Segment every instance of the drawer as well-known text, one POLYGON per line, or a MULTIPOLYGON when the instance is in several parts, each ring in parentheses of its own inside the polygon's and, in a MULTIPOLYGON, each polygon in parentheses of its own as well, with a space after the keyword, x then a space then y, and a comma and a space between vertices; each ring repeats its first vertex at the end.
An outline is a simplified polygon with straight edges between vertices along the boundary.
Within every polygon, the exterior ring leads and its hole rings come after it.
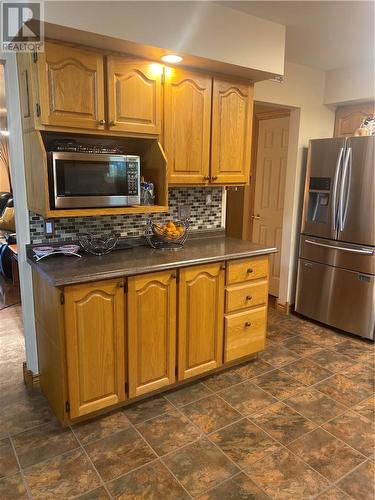
POLYGON ((260 305, 267 303, 268 287, 268 282, 265 280, 246 283, 242 283, 238 285, 232 285, 226 288, 225 297, 225 311, 228 313, 238 310, 260 305))
POLYGON ((266 322, 267 310, 266 306, 262 306, 253 309, 231 314, 225 316, 225 334, 224 357, 224 362, 235 360, 259 351, 263 350, 265 346, 266 322))
POLYGON ((228 285, 261 278, 266 278, 268 275, 268 256, 262 256, 258 257, 254 257, 246 259, 237 260, 228 262, 227 265, 226 284, 228 285))

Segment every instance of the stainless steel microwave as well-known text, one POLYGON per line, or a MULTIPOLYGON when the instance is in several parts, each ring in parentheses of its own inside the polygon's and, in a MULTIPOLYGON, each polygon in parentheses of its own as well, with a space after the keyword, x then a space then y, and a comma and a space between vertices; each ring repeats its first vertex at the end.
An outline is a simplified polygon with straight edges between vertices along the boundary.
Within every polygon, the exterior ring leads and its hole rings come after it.
POLYGON ((85 208, 110 207, 126 206, 140 204, 140 157, 135 155, 95 153, 58 151, 49 153, 50 201, 54 209, 85 208))

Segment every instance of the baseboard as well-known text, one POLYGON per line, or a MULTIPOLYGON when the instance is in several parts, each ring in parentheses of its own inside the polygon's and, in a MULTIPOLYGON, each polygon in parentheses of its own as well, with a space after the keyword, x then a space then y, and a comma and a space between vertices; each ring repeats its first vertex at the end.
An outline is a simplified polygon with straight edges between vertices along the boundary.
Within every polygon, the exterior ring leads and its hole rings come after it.
POLYGON ((292 313, 294 309, 294 304, 286 303, 280 303, 278 299, 276 299, 276 301, 275 306, 277 311, 283 314, 288 315, 292 313))
POLYGON ((25 385, 29 388, 33 388, 39 386, 39 374, 35 374, 30 370, 27 369, 27 366, 25 361, 23 364, 23 378, 25 385))

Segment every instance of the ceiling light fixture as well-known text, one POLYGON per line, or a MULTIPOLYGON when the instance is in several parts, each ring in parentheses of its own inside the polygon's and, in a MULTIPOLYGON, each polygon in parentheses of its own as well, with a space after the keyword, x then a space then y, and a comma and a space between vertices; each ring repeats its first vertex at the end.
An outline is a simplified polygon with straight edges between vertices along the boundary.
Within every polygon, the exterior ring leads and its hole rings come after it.
POLYGON ((7 136, 5 137, 9 136, 9 131, 7 130, 0 130, 0 134, 3 136, 7 136))
POLYGON ((182 57, 174 54, 169 54, 161 57, 161 60, 166 63, 178 63, 182 61, 183 59, 182 57))

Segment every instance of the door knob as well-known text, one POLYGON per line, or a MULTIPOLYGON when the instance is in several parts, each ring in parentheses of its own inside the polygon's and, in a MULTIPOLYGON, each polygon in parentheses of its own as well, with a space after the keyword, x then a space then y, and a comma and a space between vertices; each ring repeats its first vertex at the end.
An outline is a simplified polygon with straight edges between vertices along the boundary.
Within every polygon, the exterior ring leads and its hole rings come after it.
POLYGON ((261 218, 259 214, 254 215, 254 214, 250 217, 253 217, 251 218, 257 220, 261 218))
POLYGON ((98 123, 99 126, 104 126, 105 124, 105 120, 101 119, 103 120, 99 120, 98 123))

